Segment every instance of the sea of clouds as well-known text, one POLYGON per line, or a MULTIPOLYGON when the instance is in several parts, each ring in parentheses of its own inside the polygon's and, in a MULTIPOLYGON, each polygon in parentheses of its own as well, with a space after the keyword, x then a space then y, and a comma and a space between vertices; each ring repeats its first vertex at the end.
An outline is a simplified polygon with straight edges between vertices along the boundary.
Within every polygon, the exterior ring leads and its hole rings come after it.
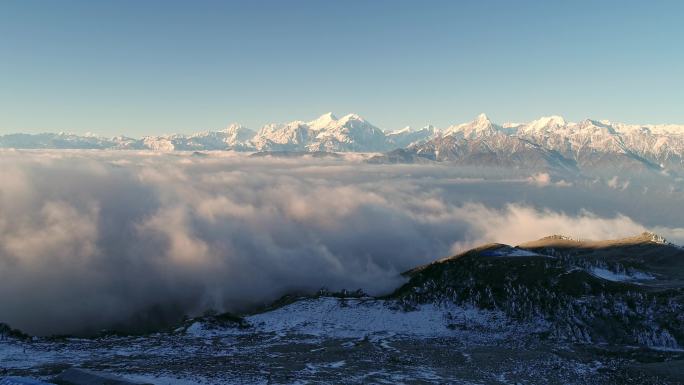
POLYGON ((2 151, 0 158, 0 321, 34 334, 92 333, 104 328, 126 328, 130 330, 167 325, 185 315, 196 315, 210 309, 221 311, 246 311, 291 292, 312 291, 324 287, 334 290, 360 288, 372 294, 385 294, 403 283, 400 272, 488 241, 515 244, 553 234, 595 239, 615 238, 654 230, 676 242, 684 242, 684 230, 680 225, 684 207, 680 183, 664 177, 644 178, 616 175, 572 178, 510 170, 490 170, 439 165, 369 165, 359 157, 336 159, 251 157, 233 153, 196 154, 111 151, 2 151))

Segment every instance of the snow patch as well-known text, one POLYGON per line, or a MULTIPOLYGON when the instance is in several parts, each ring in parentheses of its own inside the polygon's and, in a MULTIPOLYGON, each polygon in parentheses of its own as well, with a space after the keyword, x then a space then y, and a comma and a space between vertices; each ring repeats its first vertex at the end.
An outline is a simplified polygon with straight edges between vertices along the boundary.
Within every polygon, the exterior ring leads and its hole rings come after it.
POLYGON ((395 350, 388 341, 397 336, 424 337, 440 337, 462 335, 466 338, 500 338, 523 327, 526 333, 537 329, 539 325, 513 325, 503 312, 458 306, 450 303, 440 304, 423 304, 409 310, 403 309, 396 301, 367 298, 348 298, 320 297, 318 298, 304 299, 271 311, 250 316, 245 318, 252 328, 246 329, 236 329, 226 328, 208 329, 200 323, 193 324, 186 330, 189 335, 206 338, 220 336, 256 333, 272 333, 278 336, 293 334, 307 335, 325 338, 350 338, 367 340, 386 350, 395 350))
POLYGON ((539 256, 548 257, 548 256, 532 252, 527 250, 517 248, 507 247, 498 249, 485 251, 479 254, 483 256, 508 257, 528 257, 539 256))
POLYGON ((652 280, 656 278, 652 275, 644 272, 636 271, 631 271, 615 272, 605 268, 599 267, 593 267, 590 271, 591 274, 599 278, 615 282, 619 282, 639 280, 652 280))

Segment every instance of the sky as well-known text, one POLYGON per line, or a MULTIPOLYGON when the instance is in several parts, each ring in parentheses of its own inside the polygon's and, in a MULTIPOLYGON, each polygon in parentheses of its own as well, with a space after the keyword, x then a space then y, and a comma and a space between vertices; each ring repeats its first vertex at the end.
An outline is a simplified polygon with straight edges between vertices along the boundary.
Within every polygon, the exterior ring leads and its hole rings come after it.
POLYGON ((266 123, 312 119, 330 110, 339 116, 356 112, 380 128, 420 127, 429 123, 441 127, 471 119, 485 111, 495 122, 525 121, 554 113, 575 121, 589 117, 634 123, 684 123, 684 22, 684 1, 553 1, 520 1, 290 0, 198 1, 147 0, 89 1, 12 0, 0 2, 0 134, 16 132, 69 132, 135 136, 219 129, 234 121, 256 129, 266 123))

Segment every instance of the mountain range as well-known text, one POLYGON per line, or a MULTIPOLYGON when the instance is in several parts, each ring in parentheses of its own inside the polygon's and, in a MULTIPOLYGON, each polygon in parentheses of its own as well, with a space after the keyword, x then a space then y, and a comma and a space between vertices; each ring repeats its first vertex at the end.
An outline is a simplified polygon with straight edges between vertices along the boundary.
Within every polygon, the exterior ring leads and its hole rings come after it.
POLYGON ((381 163, 432 161, 494 166, 505 165, 570 169, 607 166, 625 168, 644 168, 657 170, 684 166, 684 125, 638 125, 588 119, 571 123, 559 116, 544 117, 525 123, 494 123, 484 114, 479 114, 473 121, 440 129, 430 126, 417 130, 409 128, 385 132, 357 114, 349 114, 339 118, 328 112, 313 121, 295 121, 279 124, 268 124, 256 131, 234 123, 222 130, 201 132, 188 135, 179 134, 133 138, 122 136, 109 138, 93 135, 77 135, 65 133, 23 134, 9 134, 0 136, 0 147, 23 149, 120 149, 170 151, 201 151, 224 150, 259 152, 356 152, 383 153, 370 160, 381 163))
POLYGON ((405 163, 425 159, 433 161, 446 161, 471 165, 514 166, 533 168, 578 169, 604 167, 627 169, 644 169, 661 170, 671 168, 681 168, 684 164, 684 125, 632 125, 587 119, 580 122, 568 122, 560 116, 545 117, 526 123, 508 123, 501 125, 494 123, 485 115, 481 114, 471 122, 452 126, 437 132, 429 139, 419 143, 414 143, 403 149, 397 149, 373 158, 374 162, 405 163))
POLYGON ((274 123, 263 126, 258 132, 237 124, 232 124, 222 130, 200 132, 188 135, 178 134, 155 136, 146 136, 138 139, 122 136, 110 138, 93 135, 77 135, 65 133, 49 134, 11 134, 0 136, 0 147, 24 149, 122 149, 166 151, 200 151, 223 150, 252 151, 328 152, 382 152, 404 147, 431 138, 435 132, 434 127, 427 127, 418 131, 407 128, 401 130, 385 132, 356 114, 349 114, 339 118, 331 113, 327 113, 311 121, 296 121, 280 124, 274 123))

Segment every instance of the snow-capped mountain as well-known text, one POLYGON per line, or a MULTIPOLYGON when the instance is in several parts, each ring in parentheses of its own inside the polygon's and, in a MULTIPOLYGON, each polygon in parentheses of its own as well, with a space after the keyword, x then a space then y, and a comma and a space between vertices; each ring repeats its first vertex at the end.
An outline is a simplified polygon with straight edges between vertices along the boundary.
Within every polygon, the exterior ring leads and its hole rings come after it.
POLYGON ((605 162, 608 155, 625 164, 635 164, 657 168, 661 164, 668 163, 673 160, 680 164, 684 148, 681 144, 682 137, 674 137, 670 142, 673 146, 679 141, 676 160, 654 147, 656 136, 649 132, 639 134, 635 126, 621 125, 614 125, 609 122, 591 120, 587 119, 577 123, 567 123, 562 117, 550 117, 539 119, 519 127, 517 131, 517 136, 538 144, 549 150, 556 151, 567 158, 573 159, 581 165, 592 165, 605 162))
POLYGON ((617 155, 624 158, 643 163, 649 163, 655 166, 668 166, 681 165, 684 158, 684 125, 635 125, 620 123, 615 123, 605 120, 596 120, 586 119, 576 123, 566 121, 557 115, 536 120, 518 127, 516 135, 539 144, 548 149, 557 151, 564 156, 576 159, 581 164, 590 163, 598 157, 608 154, 617 155))
POLYGON ((557 152, 543 147, 538 144, 516 136, 508 135, 499 131, 493 131, 485 136, 474 136, 470 139, 466 139, 459 133, 436 137, 424 143, 411 146, 406 150, 410 153, 414 153, 416 156, 440 162, 456 162, 460 164, 477 166, 478 165, 501 167, 513 166, 531 168, 553 168, 567 170, 577 169, 575 163, 572 159, 564 157, 557 152))
POLYGON ((101 149, 117 147, 117 142, 128 143, 131 138, 121 137, 109 139, 90 135, 79 135, 64 133, 56 133, 26 134, 19 133, 0 136, 0 147, 7 148, 27 149, 46 148, 90 149, 101 149))
POLYGON ((453 125, 443 130, 443 136, 451 136, 466 139, 475 139, 483 137, 495 135, 499 133, 508 133, 512 132, 511 130, 499 125, 493 123, 486 114, 482 113, 476 117, 476 119, 471 122, 453 125))
POLYGON ((393 147, 400 148, 408 147, 413 144, 418 144, 426 141, 434 137, 436 131, 435 127, 431 125, 427 125, 421 129, 414 131, 408 126, 402 129, 388 132, 385 133, 386 137, 393 147))
POLYGON ((383 131, 359 115, 349 114, 339 118, 327 112, 314 120, 267 124, 256 132, 238 124, 232 124, 223 130, 201 132, 189 135, 148 136, 138 139, 123 137, 106 138, 93 135, 53 134, 12 134, 0 136, 0 147, 9 148, 128 149, 146 149, 158 151, 188 150, 193 151, 211 150, 311 152, 394 152, 378 157, 377 161, 411 161, 416 159, 486 165, 549 166, 565 168, 600 167, 642 168, 659 169, 684 166, 684 125, 638 125, 588 119, 570 123, 560 116, 547 116, 525 123, 495 123, 485 114, 478 115, 473 121, 438 129, 428 126, 418 130, 407 128, 393 131, 383 131))
POLYGON ((309 122, 299 120, 286 123, 273 123, 265 125, 257 132, 238 124, 231 124, 225 130, 200 132, 188 135, 178 134, 155 136, 146 136, 140 139, 122 137, 108 138, 89 135, 81 136, 70 134, 15 134, 0 136, 0 147, 11 148, 120 149, 147 149, 157 151, 174 151, 227 150, 250 151, 337 152, 382 152, 404 147, 427 140, 434 135, 435 129, 431 125, 415 131, 408 128, 386 133, 357 114, 348 114, 338 119, 333 113, 327 113, 309 122))
POLYGON ((386 150, 388 145, 384 132, 361 117, 355 114, 349 114, 338 120, 333 120, 320 129, 315 131, 315 139, 308 147, 309 150, 322 151, 377 151, 382 148, 386 150))
POLYGON ((331 113, 327 113, 310 122, 296 121, 284 124, 269 124, 263 127, 251 141, 252 147, 259 151, 317 151, 340 152, 370 152, 385 151, 391 148, 391 144, 383 131, 356 114, 348 114, 339 119, 331 113))
MULTIPOLYGON (((578 122, 568 122, 561 116, 548 116, 526 123, 507 123, 500 125, 494 123, 483 113, 471 122, 452 126, 440 131, 431 139, 423 143, 410 145, 407 149, 385 155, 388 161, 411 161, 417 157, 430 160, 494 166, 508 165, 530 167, 555 167, 566 168, 583 167, 639 168, 658 169, 684 166, 684 126, 670 125, 633 125, 588 119, 578 122)), ((381 161, 381 156, 375 161, 381 161)))
POLYGON ((143 138, 141 147, 158 151, 189 150, 245 150, 247 142, 254 137, 255 132, 239 124, 233 123, 223 130, 217 131, 209 131, 201 132, 189 135, 181 135, 177 134, 162 136, 148 136, 143 138))

